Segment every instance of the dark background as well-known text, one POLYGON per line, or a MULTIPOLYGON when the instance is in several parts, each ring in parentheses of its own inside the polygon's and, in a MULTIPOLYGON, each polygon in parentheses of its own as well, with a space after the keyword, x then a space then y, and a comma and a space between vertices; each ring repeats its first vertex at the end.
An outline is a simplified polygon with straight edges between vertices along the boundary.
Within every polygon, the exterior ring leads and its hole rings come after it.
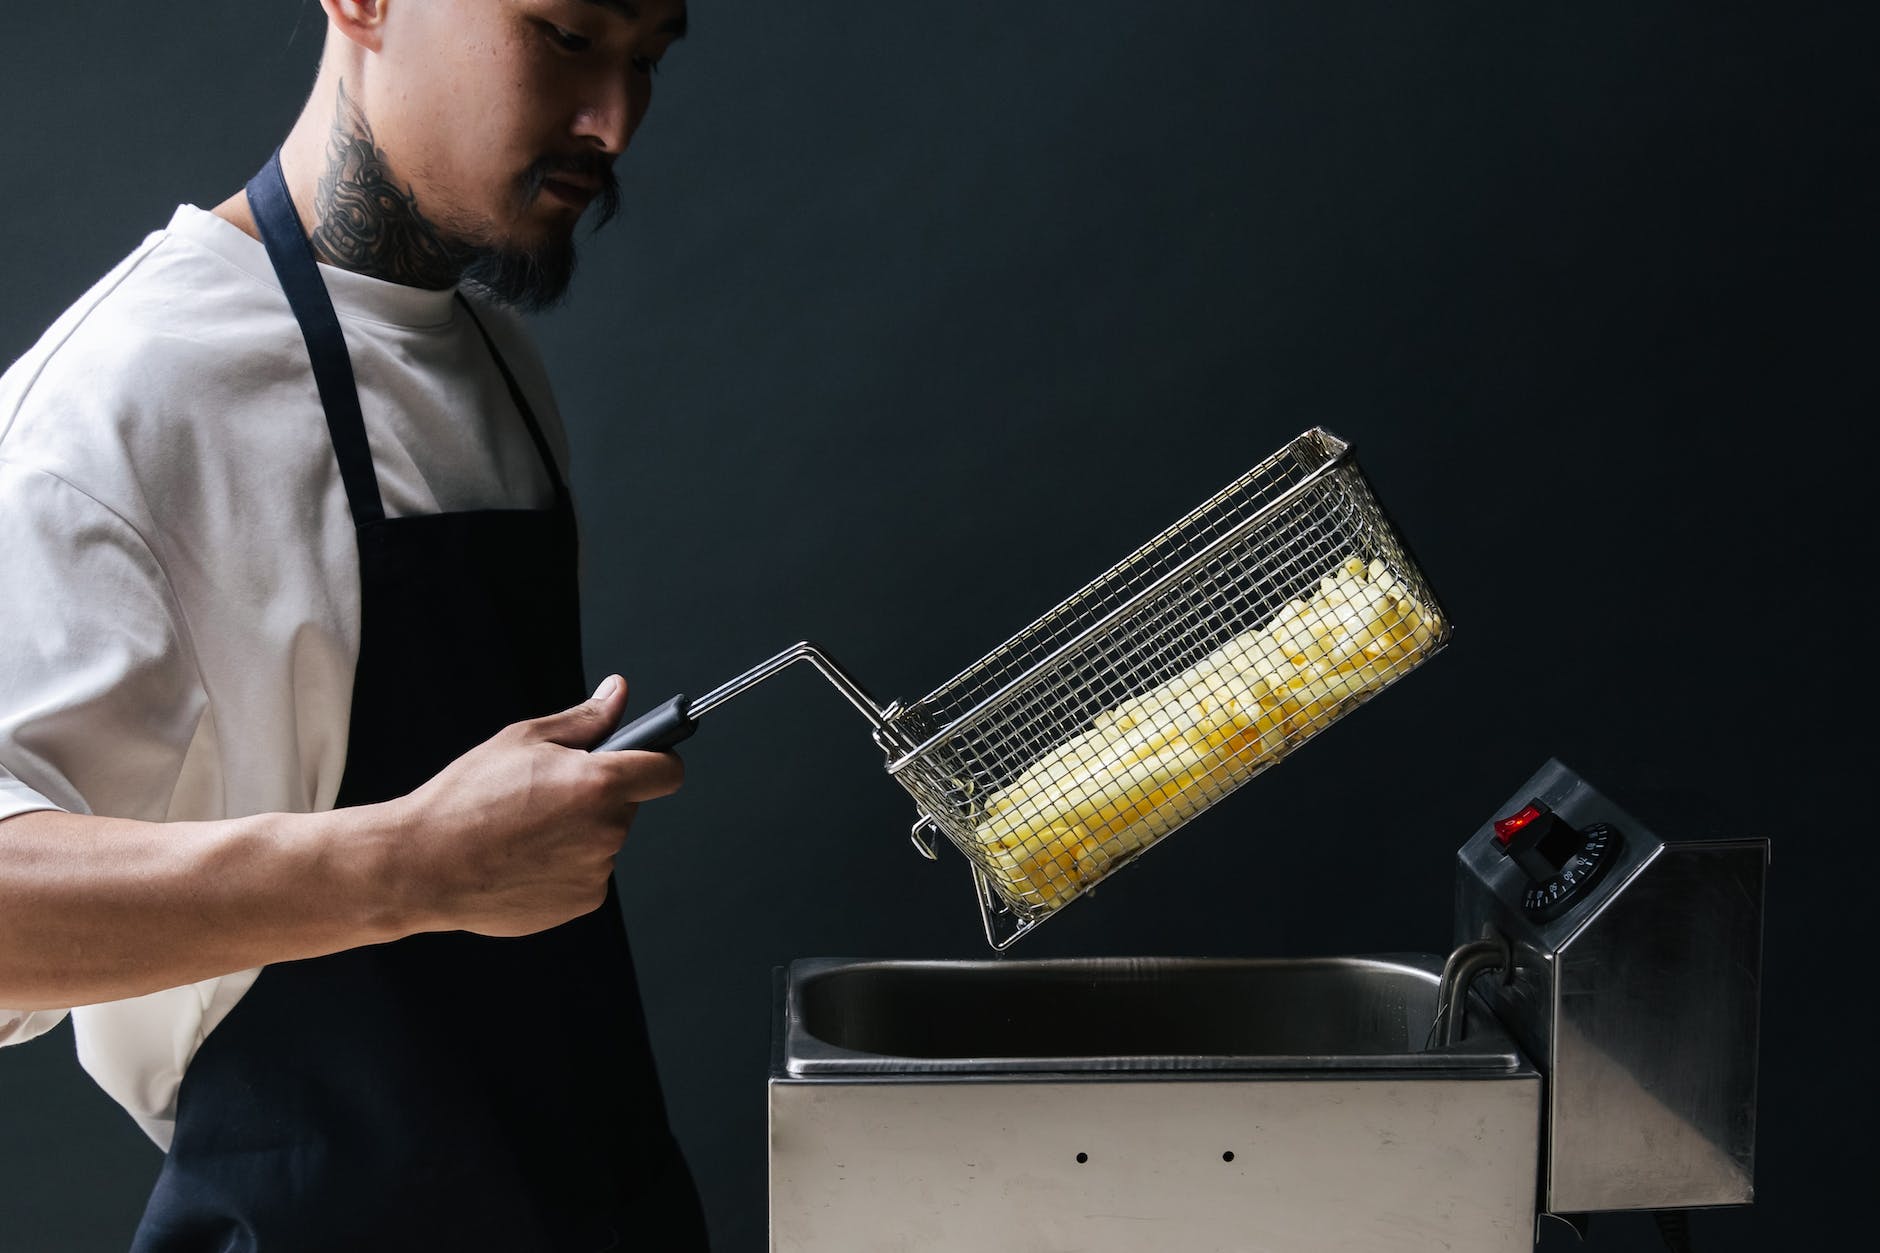
MULTIPOLYGON (((1870 853, 1876 569, 1867 475, 1874 328, 1864 263, 1872 42, 1858 4, 1231 2, 819 3, 699 0, 628 160, 624 219, 589 245, 573 301, 538 327, 573 437, 585 531, 590 672, 625 671, 640 705, 713 685, 801 636, 821 641, 881 697, 916 698, 1241 471, 1314 423, 1348 436, 1458 624, 1446 654, 1019 947, 1018 954, 1305 954, 1447 948, 1454 848, 1551 754, 1669 835, 1771 836, 1757 1205, 1696 1216, 1700 1250, 1825 1245, 1871 1177, 1874 1100, 1848 1041, 1872 1031, 1872 1008, 1848 980, 1870 853)), ((904 839, 912 811, 853 712, 805 670, 715 713, 690 747, 685 792, 642 813, 620 873, 670 1105, 724 1250, 762 1248, 770 968, 799 956, 985 956, 962 860, 919 861, 904 839)), ((7 250, 0 356, 8 361, 181 200, 209 206, 236 189, 292 121, 309 83, 322 29, 312 3, 206 0, 11 7, 0 80, 7 250)), ((78 1070, 68 1029, 0 1056, 0 1246, 10 1252, 123 1248, 159 1155, 78 1070)), ((1593 1248, 1653 1248, 1648 1219, 1596 1219, 1593 1248)))

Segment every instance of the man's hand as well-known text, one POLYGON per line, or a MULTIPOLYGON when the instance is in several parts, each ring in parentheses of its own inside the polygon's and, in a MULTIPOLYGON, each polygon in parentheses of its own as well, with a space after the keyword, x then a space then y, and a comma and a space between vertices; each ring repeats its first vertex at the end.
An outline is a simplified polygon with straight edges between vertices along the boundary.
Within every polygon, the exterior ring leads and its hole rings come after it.
POLYGON ((391 876, 404 894, 412 930, 466 930, 494 936, 518 936, 546 929, 596 909, 604 901, 615 858, 641 802, 674 793, 683 782, 684 764, 672 752, 588 752, 615 727, 625 706, 628 686, 617 676, 610 676, 591 699, 566 711, 510 726, 456 760, 411 794, 394 803, 397 845, 386 850, 391 876))
POLYGON ((676 791, 684 768, 671 753, 585 751, 614 727, 626 702, 625 684, 615 676, 588 702, 555 715, 511 726, 459 758, 412 794, 390 802, 311 813, 269 813, 224 820, 158 823, 41 809, 0 820, 0 1007, 9 1010, 55 1009, 130 997, 272 962, 312 957, 425 931, 466 930, 505 937, 540 931, 591 911, 604 901, 612 864, 640 802, 676 791))

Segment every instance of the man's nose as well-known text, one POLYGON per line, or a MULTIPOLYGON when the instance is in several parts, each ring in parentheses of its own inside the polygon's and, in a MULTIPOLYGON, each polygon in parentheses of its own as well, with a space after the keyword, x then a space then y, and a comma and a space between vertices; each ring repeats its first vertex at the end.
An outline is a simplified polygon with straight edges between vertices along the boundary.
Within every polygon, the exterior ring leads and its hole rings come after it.
POLYGON ((626 149, 644 108, 627 78, 609 75, 595 84, 575 116, 574 129, 576 137, 593 142, 605 152, 617 156, 626 149))

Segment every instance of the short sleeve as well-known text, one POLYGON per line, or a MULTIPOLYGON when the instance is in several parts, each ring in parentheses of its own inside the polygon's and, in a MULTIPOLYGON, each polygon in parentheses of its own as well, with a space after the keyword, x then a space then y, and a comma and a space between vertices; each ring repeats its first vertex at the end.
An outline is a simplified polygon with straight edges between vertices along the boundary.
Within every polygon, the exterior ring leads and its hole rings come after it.
MULTIPOLYGON (((183 624, 163 572, 143 539, 118 515, 56 476, 0 459, 0 695, 0 820, 34 810, 54 809, 157 821, 162 819, 205 704, 183 624)), ((56 1026, 63 1011, 20 1012, 0 1009, 0 1045, 23 1042, 56 1026)))
POLYGON ((162 820, 205 703, 183 620, 167 579, 143 538, 117 514, 55 475, 0 459, 0 642, 0 818, 44 807, 153 821, 162 820))

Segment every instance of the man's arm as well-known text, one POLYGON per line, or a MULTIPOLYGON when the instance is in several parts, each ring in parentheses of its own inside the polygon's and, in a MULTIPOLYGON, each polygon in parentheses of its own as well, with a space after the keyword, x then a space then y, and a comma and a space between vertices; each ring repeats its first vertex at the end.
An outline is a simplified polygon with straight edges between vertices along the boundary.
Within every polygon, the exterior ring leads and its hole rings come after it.
POLYGON ((382 805, 314 814, 268 814, 225 821, 156 823, 47 811, 28 812, 0 823, 0 1005, 19 1010, 62 1008, 130 997, 276 961, 319 955, 405 935, 394 895, 387 889, 384 851, 393 814, 382 805))
POLYGON ((13 1010, 57 1009, 130 997, 268 963, 320 955, 425 931, 462 929, 493 935, 526 935, 577 917, 602 904, 616 854, 639 802, 676 791, 684 771, 671 753, 586 753, 612 728, 626 705, 626 685, 614 677, 595 698, 560 714, 513 725, 458 759, 411 795, 386 803, 311 814, 268 814, 219 821, 154 823, 41 810, 0 820, 0 1005, 13 1010))

